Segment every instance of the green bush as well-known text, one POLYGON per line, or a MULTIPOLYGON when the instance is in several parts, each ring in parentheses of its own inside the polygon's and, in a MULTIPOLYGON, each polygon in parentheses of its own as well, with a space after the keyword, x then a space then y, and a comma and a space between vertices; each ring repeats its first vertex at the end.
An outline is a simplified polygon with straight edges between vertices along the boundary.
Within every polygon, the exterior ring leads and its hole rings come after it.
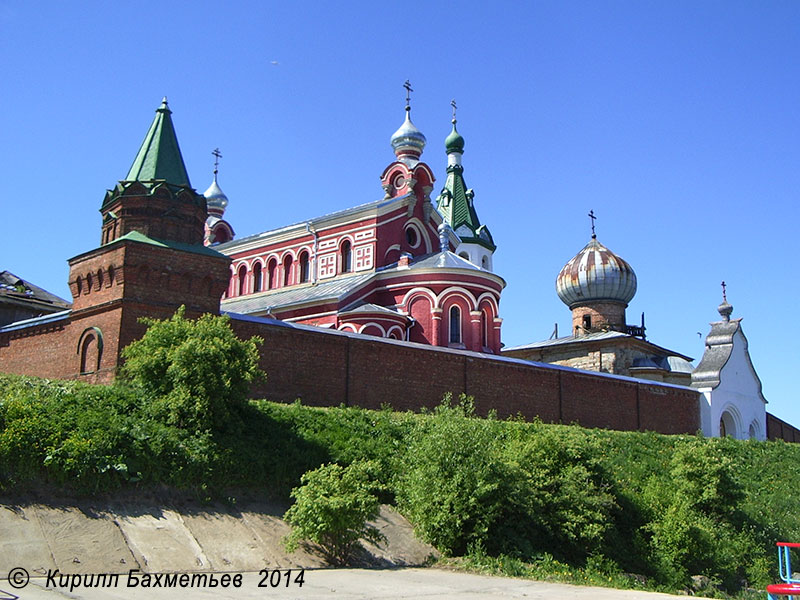
POLYGON ((505 499, 501 490, 505 476, 502 462, 498 460, 500 424, 494 421, 475 417, 472 399, 462 395, 458 403, 453 406, 449 394, 431 416, 422 418, 411 432, 403 470, 397 481, 400 506, 414 525, 420 536, 446 554, 459 555, 464 553, 469 545, 486 543, 491 525, 500 513, 505 499))
POLYGON ((548 551, 567 558, 583 558, 601 548, 608 530, 612 527, 612 512, 618 508, 607 478, 600 465, 598 444, 579 431, 560 430, 539 426, 532 430, 528 428, 514 436, 505 446, 500 459, 505 465, 506 500, 503 504, 503 514, 494 527, 490 548, 502 552, 529 557, 548 551))
POLYGON ((234 415, 245 401, 252 381, 262 374, 258 367, 259 356, 258 347, 262 342, 261 338, 239 339, 230 327, 228 317, 206 314, 195 320, 185 319, 185 307, 180 307, 173 317, 167 320, 141 319, 149 327, 144 336, 123 349, 122 355, 125 360, 121 373, 122 378, 141 390, 151 400, 153 413, 171 425, 194 431, 206 431, 221 430, 231 423, 234 415))
POLYGON ((372 478, 376 464, 365 461, 357 461, 346 467, 335 464, 328 464, 302 475, 301 485, 291 492, 295 502, 283 517, 294 528, 285 541, 288 551, 294 551, 300 542, 311 542, 318 545, 329 562, 337 566, 343 566, 351 560, 362 538, 377 544, 386 539, 377 529, 366 522, 378 516, 380 504, 376 494, 378 487, 372 478))

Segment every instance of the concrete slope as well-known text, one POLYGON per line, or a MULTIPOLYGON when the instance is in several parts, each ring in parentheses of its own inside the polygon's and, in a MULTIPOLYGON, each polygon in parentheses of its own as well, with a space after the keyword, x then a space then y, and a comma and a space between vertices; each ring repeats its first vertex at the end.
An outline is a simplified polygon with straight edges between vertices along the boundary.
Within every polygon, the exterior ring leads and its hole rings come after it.
MULTIPOLYGON (((126 498, 99 502, 42 503, 0 502, 0 578, 16 567, 24 567, 33 576, 46 574, 50 570, 58 569, 63 573, 127 573, 131 568, 151 573, 205 571, 234 572, 257 571, 264 568, 315 567, 325 566, 324 560, 314 551, 286 552, 280 540, 291 530, 280 518, 286 507, 257 502, 251 502, 233 506, 206 505, 184 501, 156 505, 149 501, 126 498)), ((379 548, 368 544, 361 564, 377 566, 406 566, 423 564, 435 550, 415 539, 410 524, 389 506, 382 506, 380 516, 372 523, 387 536, 387 543, 379 548)))

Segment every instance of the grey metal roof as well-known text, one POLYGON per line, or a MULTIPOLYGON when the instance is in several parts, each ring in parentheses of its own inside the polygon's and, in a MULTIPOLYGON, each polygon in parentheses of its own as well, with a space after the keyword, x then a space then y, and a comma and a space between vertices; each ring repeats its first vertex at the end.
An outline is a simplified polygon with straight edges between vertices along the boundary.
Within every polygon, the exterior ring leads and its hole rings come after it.
POLYGON ((70 308, 62 311, 41 316, 15 322, 2 327, 0 327, 0 333, 3 333, 49 323, 55 322, 69 318, 72 311, 70 308))
POLYGON ((516 350, 536 349, 553 347, 572 344, 578 344, 590 342, 616 339, 621 338, 629 338, 641 344, 645 344, 660 355, 674 357, 688 361, 692 361, 691 357, 686 356, 674 351, 664 348, 653 343, 622 332, 613 331, 608 331, 594 332, 579 336, 569 336, 537 342, 529 344, 508 348, 504 348, 504 352, 516 350))
POLYGON ((622 337, 631 337, 624 333, 616 331, 608 331, 606 332, 595 332, 586 334, 579 337, 574 336, 569 336, 532 343, 508 348, 504 348, 504 351, 544 348, 574 343, 612 339, 622 337))
POLYGON ((375 276, 373 272, 368 273, 337 277, 329 281, 287 287, 251 295, 223 300, 220 306, 227 311, 244 314, 255 313, 264 313, 290 306, 308 303, 313 303, 328 300, 339 300, 375 276))
POLYGON ((692 388, 715 388, 720 384, 721 372, 731 356, 734 344, 734 337, 737 332, 741 332, 745 345, 745 353, 758 383, 760 394, 761 392, 761 383, 750 361, 746 338, 741 330, 741 318, 711 323, 711 330, 705 341, 706 349, 700 362, 692 374, 692 388))
POLYGON ((18 277, 9 271, 0 271, 0 296, 4 296, 30 302, 40 302, 54 307, 67 308, 72 305, 70 302, 44 289, 18 277))
POLYGON ((347 314, 370 313, 381 313, 390 314, 394 316, 398 316, 407 317, 395 310, 382 306, 371 303, 363 303, 351 309, 346 309, 340 312, 341 315, 347 314))

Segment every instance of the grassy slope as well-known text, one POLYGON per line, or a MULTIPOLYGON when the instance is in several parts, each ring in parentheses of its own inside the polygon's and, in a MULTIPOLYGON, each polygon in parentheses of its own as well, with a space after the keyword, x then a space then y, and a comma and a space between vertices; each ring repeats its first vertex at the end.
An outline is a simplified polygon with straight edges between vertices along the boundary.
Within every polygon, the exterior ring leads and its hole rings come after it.
MULTIPOLYGON (((164 425, 149 416, 132 390, 0 375, 0 490, 43 481, 88 493, 145 484, 163 484, 197 491, 201 496, 224 495, 224 489, 243 487, 286 498, 304 472, 330 461, 348 463, 360 458, 377 459, 391 491, 415 460, 408 448, 435 416, 351 408, 314 408, 261 401, 251 403, 239 421, 221 434, 189 432, 164 425)), ((734 514, 710 506, 693 506, 687 514, 709 519, 710 527, 693 532, 679 531, 701 547, 724 548, 708 568, 710 574, 721 573, 716 579, 744 576, 762 587, 773 574, 775 539, 800 540, 797 483, 800 479, 800 446, 775 442, 761 443, 585 429, 535 423, 495 422, 487 423, 493 438, 530 440, 546 435, 589 456, 601 473, 603 493, 613 496, 612 522, 599 546, 586 556, 560 556, 558 551, 486 551, 480 546, 471 547, 470 565, 508 573, 551 574, 554 578, 599 583, 638 585, 644 578, 621 577, 622 571, 644 574, 655 588, 678 589, 682 581, 666 562, 676 560, 669 545, 673 530, 664 525, 664 515, 683 508, 676 500, 678 488, 702 490, 710 471, 700 472, 698 488, 691 488, 691 472, 674 474, 676 455, 700 453, 711 457, 712 469, 721 460, 737 489, 718 492, 735 499, 734 514), (748 552, 747 567, 726 570, 715 563, 744 559, 736 551, 748 552), (730 557, 724 553, 728 532, 732 541, 730 557), (655 544, 653 531, 660 531, 665 543, 655 544)))

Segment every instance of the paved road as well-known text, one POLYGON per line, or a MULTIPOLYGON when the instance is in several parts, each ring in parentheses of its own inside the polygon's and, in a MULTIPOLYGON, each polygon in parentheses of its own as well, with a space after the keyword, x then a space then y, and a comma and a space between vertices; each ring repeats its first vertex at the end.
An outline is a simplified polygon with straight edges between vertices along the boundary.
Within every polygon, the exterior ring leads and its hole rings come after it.
MULTIPOLYGON (((25 588, 15 590, 5 578, 0 581, 0 600, 58 600, 65 597, 74 600, 140 599, 157 600, 171 600, 178 596, 186 600, 192 599, 243 600, 270 598, 314 600, 332 598, 342 600, 414 599, 419 600, 504 600, 511 599, 542 600, 546 599, 589 600, 650 600, 680 598, 669 595, 645 592, 574 586, 517 579, 467 574, 432 568, 407 568, 392 570, 343 569, 339 570, 307 570, 304 574, 304 584, 300 587, 293 583, 285 588, 285 575, 282 575, 280 587, 258 587, 264 576, 254 572, 242 573, 240 588, 196 587, 191 589, 126 587, 126 576, 121 576, 117 587, 100 589, 96 588, 77 587, 70 592, 69 587, 57 589, 47 588, 45 577, 33 577, 25 588)), ((223 574, 215 573, 217 579, 223 574)))

